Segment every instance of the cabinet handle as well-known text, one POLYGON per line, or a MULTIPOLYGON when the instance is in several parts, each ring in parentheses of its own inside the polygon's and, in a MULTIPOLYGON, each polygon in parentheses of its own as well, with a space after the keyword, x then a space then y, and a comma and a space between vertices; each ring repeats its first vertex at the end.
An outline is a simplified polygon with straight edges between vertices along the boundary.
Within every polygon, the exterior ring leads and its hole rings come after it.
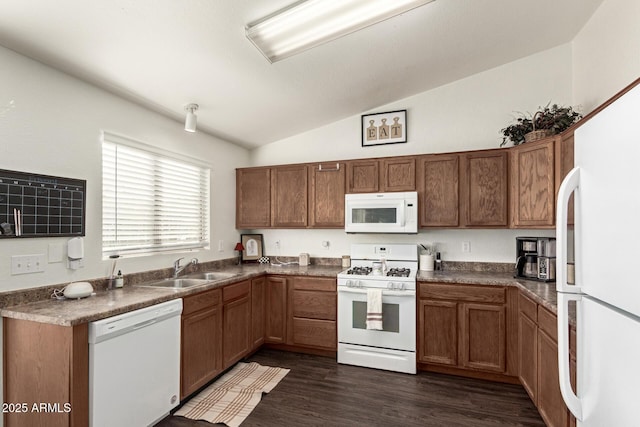
POLYGON ((339 171, 340 169, 340 164, 338 163, 336 163, 336 168, 334 169, 323 169, 322 165, 320 164, 318 167, 318 171, 324 172, 323 171, 327 172, 332 171, 339 171))

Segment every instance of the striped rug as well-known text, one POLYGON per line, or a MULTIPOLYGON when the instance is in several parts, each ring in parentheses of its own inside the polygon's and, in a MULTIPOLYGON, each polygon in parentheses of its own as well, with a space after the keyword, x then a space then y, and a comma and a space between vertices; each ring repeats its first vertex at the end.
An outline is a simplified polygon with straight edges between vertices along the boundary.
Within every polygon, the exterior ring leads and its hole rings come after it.
POLYGON ((254 362, 249 363, 238 363, 234 368, 196 396, 183 405, 174 415, 197 420, 203 420, 213 423, 223 423, 230 427, 238 427, 261 400, 262 394, 270 392, 289 371, 289 369, 262 366, 254 362))

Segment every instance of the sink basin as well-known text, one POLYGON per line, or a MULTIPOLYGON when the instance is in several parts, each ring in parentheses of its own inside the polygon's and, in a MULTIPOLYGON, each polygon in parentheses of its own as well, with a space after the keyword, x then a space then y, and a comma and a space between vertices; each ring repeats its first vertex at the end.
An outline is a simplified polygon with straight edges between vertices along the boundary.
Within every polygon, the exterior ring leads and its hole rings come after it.
POLYGON ((144 283, 138 285, 136 286, 147 287, 174 288, 186 288, 199 285, 206 284, 211 280, 200 279, 196 278, 170 278, 157 281, 144 283))
POLYGON ((188 276, 188 278, 192 279, 201 280, 212 281, 226 279, 237 275, 236 273, 222 272, 205 272, 203 273, 195 273, 188 276))

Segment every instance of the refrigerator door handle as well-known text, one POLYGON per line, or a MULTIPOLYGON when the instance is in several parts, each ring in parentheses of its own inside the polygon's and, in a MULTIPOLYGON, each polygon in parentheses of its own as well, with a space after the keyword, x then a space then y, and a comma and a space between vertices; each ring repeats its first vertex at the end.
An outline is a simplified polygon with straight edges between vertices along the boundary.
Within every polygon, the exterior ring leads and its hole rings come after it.
POLYGON ((558 292, 558 304, 557 308, 558 312, 558 354, 559 382, 561 393, 568 408, 578 421, 583 421, 582 416, 582 401, 574 392, 571 385, 569 351, 569 315, 568 310, 570 301, 576 301, 578 305, 583 295, 558 292))
MULTIPOLYGON (((569 172, 563 181, 559 189, 558 194, 556 222, 556 246, 557 250, 556 267, 556 288, 558 292, 582 293, 582 288, 578 285, 579 281, 575 279, 576 285, 569 285, 567 282, 567 235, 568 209, 569 199, 572 193, 580 188, 580 168, 576 167, 569 172)), ((579 264, 576 262, 576 278, 579 277, 578 272, 579 264)), ((576 212, 578 208, 578 196, 576 193, 576 212)), ((576 253, 576 261, 579 255, 580 254, 576 253)), ((576 250, 580 249, 576 245, 576 250)))

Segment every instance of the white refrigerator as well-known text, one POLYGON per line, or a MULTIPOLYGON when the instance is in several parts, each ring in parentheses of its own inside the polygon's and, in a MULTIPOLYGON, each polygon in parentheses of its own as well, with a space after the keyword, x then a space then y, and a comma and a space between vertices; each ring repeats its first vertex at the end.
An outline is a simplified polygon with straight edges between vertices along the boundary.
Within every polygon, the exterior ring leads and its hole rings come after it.
POLYGON ((640 163, 640 86, 635 86, 575 131, 575 167, 567 176, 559 189, 557 209, 557 249, 558 333, 560 387, 567 406, 577 419, 577 425, 583 427, 640 426, 640 280, 638 272, 640 265, 640 163), (570 383, 568 337, 568 301, 576 301, 577 353, 577 390, 573 390, 570 383), (575 285, 567 285, 567 209, 569 197, 573 192, 575 201, 574 255, 575 259, 575 285))

